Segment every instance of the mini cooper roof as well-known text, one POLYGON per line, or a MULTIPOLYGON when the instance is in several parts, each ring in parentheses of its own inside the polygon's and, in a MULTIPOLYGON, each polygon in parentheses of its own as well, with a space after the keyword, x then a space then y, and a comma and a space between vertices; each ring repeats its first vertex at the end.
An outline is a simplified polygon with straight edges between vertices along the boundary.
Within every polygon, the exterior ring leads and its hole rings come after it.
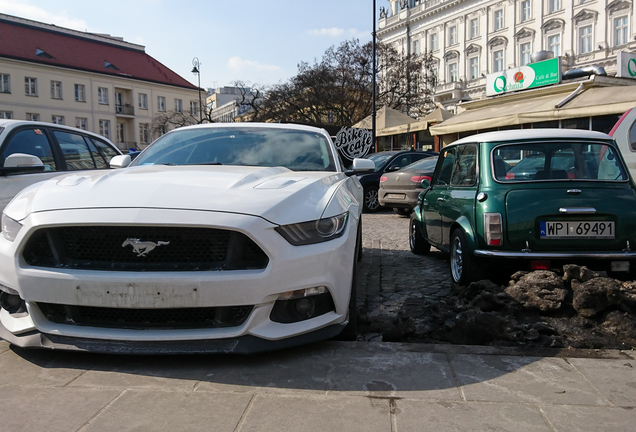
POLYGON ((601 132, 573 129, 555 129, 543 128, 541 129, 528 129, 501 131, 483 133, 470 136, 455 141, 450 145, 480 142, 498 142, 540 139, 590 139, 610 141, 614 139, 606 134, 601 132))

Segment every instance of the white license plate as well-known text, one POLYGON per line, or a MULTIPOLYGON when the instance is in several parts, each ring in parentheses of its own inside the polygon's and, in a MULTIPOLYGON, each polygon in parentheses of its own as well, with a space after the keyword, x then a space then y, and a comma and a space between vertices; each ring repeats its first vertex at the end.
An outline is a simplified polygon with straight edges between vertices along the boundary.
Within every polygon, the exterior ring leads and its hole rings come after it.
POLYGON ((615 239, 615 223, 612 221, 545 221, 540 223, 540 238, 548 239, 615 239))

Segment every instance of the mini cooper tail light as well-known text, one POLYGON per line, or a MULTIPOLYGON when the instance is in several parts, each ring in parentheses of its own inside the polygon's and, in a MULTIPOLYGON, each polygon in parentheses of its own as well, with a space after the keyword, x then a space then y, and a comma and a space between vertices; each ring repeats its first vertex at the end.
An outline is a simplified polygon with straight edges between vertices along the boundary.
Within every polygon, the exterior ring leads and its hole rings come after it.
POLYGON ((537 270, 550 270, 551 266, 549 260, 534 260, 530 262, 530 266, 532 271, 537 270))
POLYGON ((486 213, 483 215, 484 225, 484 235, 487 245, 492 246, 499 246, 503 245, 503 238, 502 215, 499 213, 486 213))
POLYGON ((410 180, 411 182, 416 183, 418 184, 422 182, 422 180, 428 180, 430 183, 432 180, 433 179, 429 176, 414 176, 410 178, 410 180))
POLYGON ((380 179, 380 183, 382 183, 388 180, 389 179, 385 176, 381 176, 380 179))

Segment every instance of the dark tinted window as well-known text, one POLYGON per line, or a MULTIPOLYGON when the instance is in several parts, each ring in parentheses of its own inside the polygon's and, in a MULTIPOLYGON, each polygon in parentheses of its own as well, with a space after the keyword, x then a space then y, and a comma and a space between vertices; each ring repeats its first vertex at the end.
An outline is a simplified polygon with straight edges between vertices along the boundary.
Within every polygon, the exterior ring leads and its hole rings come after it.
POLYGON ((36 128, 24 129, 14 134, 7 143, 3 146, 0 161, 4 167, 4 162, 7 156, 16 153, 23 153, 33 155, 38 157, 43 161, 45 171, 52 171, 56 170, 56 166, 50 144, 43 129, 36 128))
POLYGON ((451 180, 451 185, 456 186, 473 186, 476 181, 476 158, 477 148, 476 144, 468 144, 459 146, 456 148, 455 157, 451 180))
POLYGON ((439 169, 439 173, 435 180, 435 184, 445 185, 449 185, 450 183, 453 168, 455 159, 455 155, 454 154, 455 150, 454 148, 450 150, 443 151, 440 156, 443 160, 439 169))

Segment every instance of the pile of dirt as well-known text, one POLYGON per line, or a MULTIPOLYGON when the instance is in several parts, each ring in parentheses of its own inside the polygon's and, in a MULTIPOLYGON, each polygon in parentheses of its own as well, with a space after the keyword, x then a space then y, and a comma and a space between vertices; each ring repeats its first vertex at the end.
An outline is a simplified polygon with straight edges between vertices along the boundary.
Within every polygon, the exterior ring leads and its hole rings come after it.
POLYGON ((562 271, 548 271, 516 272, 506 288, 486 280, 473 283, 466 287, 454 286, 451 297, 441 300, 427 300, 420 297, 409 297, 404 300, 396 315, 388 325, 381 326, 382 340, 431 343, 443 343, 477 345, 609 349, 633 349, 636 345, 636 282, 623 282, 591 271, 585 267, 567 264, 562 271))

